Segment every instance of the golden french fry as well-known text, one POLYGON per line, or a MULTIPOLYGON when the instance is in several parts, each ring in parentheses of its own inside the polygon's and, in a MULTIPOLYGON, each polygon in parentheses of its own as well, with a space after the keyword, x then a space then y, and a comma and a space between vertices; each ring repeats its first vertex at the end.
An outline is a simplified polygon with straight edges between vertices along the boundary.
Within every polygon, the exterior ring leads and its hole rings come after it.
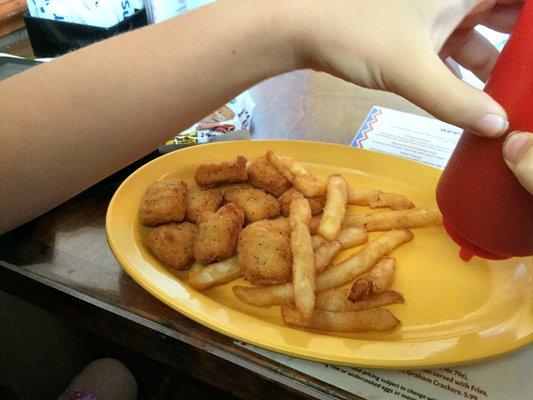
POLYGON ((431 225, 440 225, 442 222, 442 217, 439 211, 432 208, 429 209, 416 208, 412 209, 399 211, 391 210, 368 214, 350 214, 346 215, 342 224, 343 228, 350 227, 362 227, 369 231, 383 231, 393 229, 399 229, 416 228, 431 225))
MULTIPOLYGON (((284 193, 277 198, 281 206, 281 211, 282 215, 287 216, 289 215, 289 209, 291 201, 295 198, 303 195, 302 193, 293 187, 284 192, 284 193)), ((314 215, 321 213, 325 204, 326 199, 323 195, 318 197, 307 197, 311 209, 311 213, 314 215)))
POLYGON ((391 290, 387 290, 373 295, 363 300, 355 302, 350 301, 348 297, 351 292, 348 290, 330 290, 318 294, 316 297, 316 301, 315 305, 316 309, 320 309, 334 312, 351 311, 362 311, 397 303, 404 303, 404 298, 401 293, 391 290))
POLYGON ((324 196, 326 191, 326 184, 321 181, 309 172, 304 175, 299 175, 295 176, 294 180, 293 185, 299 190, 307 197, 313 198, 316 197, 324 196))
POLYGON ((335 240, 331 242, 326 241, 322 236, 318 235, 312 236, 312 243, 315 254, 315 269, 317 273, 324 271, 331 263, 333 259, 340 250, 356 246, 365 243, 367 239, 367 234, 365 229, 359 228, 347 228, 340 231, 335 240))
POLYGON ((304 196, 299 196, 294 198, 291 202, 290 207, 290 213, 288 218, 289 222, 289 225, 291 229, 299 223, 303 223, 308 228, 311 218, 311 212, 308 200, 304 196))
POLYGON ((233 257, 223 261, 205 266, 196 264, 191 270, 189 274, 189 283, 192 288, 201 290, 226 283, 227 283, 241 276, 241 270, 237 261, 237 257, 233 257))
POLYGON ((351 248, 362 244, 366 242, 368 237, 366 229, 357 227, 349 227, 340 230, 335 240, 341 242, 341 248, 344 249, 351 248))
POLYGON ((341 249, 342 245, 339 241, 335 241, 331 242, 328 242, 318 247, 315 251, 315 269, 318 274, 328 267, 335 256, 341 249))
POLYGON ((402 244, 411 240, 414 235, 408 230, 391 230, 370 242, 353 255, 336 266, 325 271, 317 277, 317 292, 321 292, 330 289, 336 288, 355 279, 375 265, 378 260, 383 257, 402 244))
POLYGON ((293 287, 292 283, 287 283, 282 285, 264 286, 260 287, 240 286, 234 286, 232 290, 236 297, 243 302, 252 305, 262 307, 274 305, 280 305, 284 303, 288 300, 293 300, 293 287))
POLYGON ((294 187, 304 194, 307 197, 312 197, 323 196, 326 192, 326 184, 317 179, 316 177, 308 172, 304 166, 290 157, 282 157, 269 150, 267 154, 268 161, 287 179, 292 183, 294 187))
POLYGON ((293 175, 289 169, 289 165, 293 159, 286 157, 282 157, 276 154, 271 150, 266 152, 266 156, 270 164, 274 166, 278 171, 281 174, 288 180, 292 183, 294 179, 293 175))
MULTIPOLYGON (((341 249, 346 249, 358 246, 366 242, 368 237, 366 229, 357 227, 349 227, 340 230, 335 240, 341 243, 341 249)), ((312 235, 312 243, 314 250, 327 243, 331 243, 318 234, 312 235)))
POLYGON ((316 234, 319 224, 320 224, 321 214, 319 215, 312 216, 310 221, 309 222, 309 228, 310 232, 312 235, 316 234))
MULTIPOLYGON (((402 244, 411 240, 414 235, 408 230, 391 230, 365 245, 357 252, 339 264, 325 271, 316 277, 316 291, 321 292, 339 287, 355 279, 368 270, 381 258, 385 256, 402 244)), ((282 285, 275 285, 267 287, 249 287, 237 286, 233 288, 235 295, 244 302, 253 305, 259 306, 278 305, 292 301, 294 295, 291 284, 286 284, 282 285)))
POLYGON ((372 208, 383 207, 387 207, 396 210, 401 210, 413 208, 414 204, 403 195, 394 193, 388 193, 375 189, 349 189, 347 202, 352 205, 369 206, 372 208))
POLYGON ((312 236, 312 245, 314 250, 315 250, 319 247, 329 242, 327 241, 321 236, 317 234, 316 234, 312 236))
POLYGON ((281 307, 282 316, 285 323, 295 326, 310 329, 327 331, 346 332, 383 331, 392 330, 400 325, 400 321, 389 311, 383 308, 377 308, 370 310, 358 311, 336 312, 321 310, 316 310, 311 319, 307 322, 295 307, 286 304, 281 307))
POLYGON ((328 178, 326 197, 326 201, 322 217, 317 232, 327 240, 333 241, 341 229, 341 225, 345 215, 347 198, 347 187, 346 182, 342 176, 335 174, 328 178))
POLYGON ((356 279, 351 288, 351 291, 348 299, 353 302, 359 301, 386 290, 392 286, 394 279, 394 272, 396 265, 396 260, 392 257, 384 257, 366 274, 356 279))
POLYGON ((302 164, 296 161, 291 157, 287 156, 280 156, 280 158, 285 165, 287 166, 290 173, 294 177, 302 176, 308 173, 308 172, 302 164))
POLYGON ((306 320, 310 319, 314 311, 315 295, 315 262, 308 224, 311 217, 311 211, 307 199, 301 197, 293 199, 290 206, 289 222, 291 227, 290 244, 293 261, 292 269, 294 301, 297 307, 306 320))

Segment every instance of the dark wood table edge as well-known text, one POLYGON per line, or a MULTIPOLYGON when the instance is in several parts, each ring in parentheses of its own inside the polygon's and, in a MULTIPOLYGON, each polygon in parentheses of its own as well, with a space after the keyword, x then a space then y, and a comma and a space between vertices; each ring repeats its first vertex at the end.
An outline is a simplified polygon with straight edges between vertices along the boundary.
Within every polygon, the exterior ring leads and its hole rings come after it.
MULTIPOLYGON (((212 345, 206 346, 206 342, 188 336, 124 309, 104 302, 36 274, 1 260, 0 261, 0 289, 52 313, 62 319, 137 351, 132 345, 132 338, 119 333, 133 330, 140 335, 139 326, 143 333, 158 335, 161 346, 165 347, 182 344, 207 353, 219 359, 232 364, 239 370, 248 374, 248 378, 256 384, 263 378, 275 384, 282 390, 305 397, 323 399, 344 399, 365 400, 348 392, 296 370, 292 368, 290 376, 286 375, 288 367, 241 346, 243 353, 249 353, 249 357, 245 358, 230 351, 232 348, 212 345), (102 331, 102 325, 95 325, 95 317, 104 319, 114 325, 110 330, 102 331), (73 312, 65 313, 66 308, 73 312)), ((171 364, 169 360, 155 357, 153 353, 148 352, 144 354, 168 365, 183 370, 183 365, 171 364)), ((183 371, 194 376, 194 371, 187 369, 183 371)), ((217 382, 207 382, 217 387, 217 382)))

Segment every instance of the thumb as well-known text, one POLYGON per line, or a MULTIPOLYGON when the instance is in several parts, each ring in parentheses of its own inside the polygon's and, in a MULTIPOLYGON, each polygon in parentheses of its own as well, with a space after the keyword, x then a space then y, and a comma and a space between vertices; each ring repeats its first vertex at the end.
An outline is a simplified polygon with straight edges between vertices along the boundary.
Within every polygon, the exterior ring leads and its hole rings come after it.
POLYGON ((417 49, 407 60, 404 58, 398 62, 390 64, 387 76, 384 76, 384 83, 386 88, 404 97, 433 115, 437 118, 481 136, 496 137, 504 133, 508 127, 507 117, 503 108, 487 94, 462 81, 451 72, 432 49, 422 51, 417 49))
POLYGON ((514 131, 506 139, 503 145, 503 154, 505 162, 517 177, 521 184, 533 195, 533 133, 514 131))

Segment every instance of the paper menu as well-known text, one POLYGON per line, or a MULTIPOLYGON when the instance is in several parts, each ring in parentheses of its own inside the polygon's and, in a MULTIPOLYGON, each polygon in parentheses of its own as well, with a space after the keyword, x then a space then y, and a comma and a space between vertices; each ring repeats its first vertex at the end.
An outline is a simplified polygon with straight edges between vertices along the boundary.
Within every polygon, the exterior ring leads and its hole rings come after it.
POLYGON ((462 129, 432 118, 424 117, 377 106, 373 106, 365 120, 352 141, 351 147, 362 148, 381 152, 423 163, 438 168, 443 169, 452 153, 462 133, 462 129))
POLYGON ((242 346, 266 357, 365 399, 372 400, 455 400, 463 399, 476 400, 526 400, 532 398, 533 388, 533 374, 532 370, 533 348, 530 346, 509 355, 492 360, 468 366, 437 369, 413 370, 406 371, 353 368, 329 364, 324 364, 291 357, 269 351, 248 344, 238 343, 242 346))

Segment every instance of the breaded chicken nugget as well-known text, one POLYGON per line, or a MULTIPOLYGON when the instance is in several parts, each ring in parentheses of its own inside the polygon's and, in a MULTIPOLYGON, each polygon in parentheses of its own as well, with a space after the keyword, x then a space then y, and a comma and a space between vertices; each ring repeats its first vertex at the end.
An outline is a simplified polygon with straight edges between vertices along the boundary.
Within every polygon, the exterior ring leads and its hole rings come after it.
POLYGON ((221 206, 223 199, 222 193, 217 189, 210 189, 194 188, 189 191, 187 198, 187 219, 192 222, 196 222, 199 215, 206 211, 214 212, 221 206))
POLYGON ((245 182, 247 181, 246 158, 242 156, 238 156, 234 162, 224 162, 205 164, 201 164, 198 168, 195 174, 195 180, 198 186, 210 188, 223 184, 245 182))
MULTIPOLYGON (((304 196, 297 189, 291 188, 282 194, 278 199, 281 206, 281 211, 284 216, 289 216, 289 207, 292 200, 300 196, 304 196)), ((312 215, 316 215, 322 212, 326 200, 324 196, 320 196, 318 197, 313 197, 307 198, 311 211, 312 215)))
POLYGON ((269 221, 258 221, 245 227, 239 236, 238 249, 238 260, 239 266, 244 277, 254 283, 263 285, 272 284, 281 284, 289 281, 292 273, 292 257, 290 247, 290 238, 288 233, 281 230, 269 221))
POLYGON ((149 186, 142 200, 139 212, 140 221, 143 225, 152 226, 173 222, 179 222, 184 219, 187 208, 187 194, 188 190, 185 182, 175 179, 168 179, 155 182, 149 186))
POLYGON ((291 183, 269 162, 266 156, 264 156, 257 159, 251 163, 248 169, 248 180, 253 186, 266 191, 277 197, 284 193, 288 189, 291 187, 291 183))
POLYGON ((224 193, 230 190, 235 189, 249 189, 255 187, 248 183, 234 183, 232 184, 228 184, 221 187, 220 186, 220 190, 224 193))
POLYGON ((254 223, 257 224, 263 224, 268 226, 272 228, 273 229, 289 234, 290 232, 290 226, 288 218, 284 217, 280 217, 278 218, 266 220, 261 220, 254 223))
POLYGON ((228 258, 235 254, 238 237, 244 222, 244 212, 236 204, 230 203, 224 206, 214 213, 209 211, 203 213, 197 218, 198 234, 194 246, 194 256, 197 262, 203 264, 207 264, 228 258))
POLYGON ((248 189, 233 189, 229 190, 224 193, 224 201, 228 203, 235 203, 244 211, 247 223, 265 219, 273 218, 279 216, 281 209, 278 200, 273 196, 257 188, 252 188, 248 189))
POLYGON ((198 231, 196 225, 188 222, 184 222, 179 224, 171 223, 157 227, 150 231, 146 240, 146 244, 158 259, 171 268, 181 270, 189 268, 194 262, 193 248, 198 231))

